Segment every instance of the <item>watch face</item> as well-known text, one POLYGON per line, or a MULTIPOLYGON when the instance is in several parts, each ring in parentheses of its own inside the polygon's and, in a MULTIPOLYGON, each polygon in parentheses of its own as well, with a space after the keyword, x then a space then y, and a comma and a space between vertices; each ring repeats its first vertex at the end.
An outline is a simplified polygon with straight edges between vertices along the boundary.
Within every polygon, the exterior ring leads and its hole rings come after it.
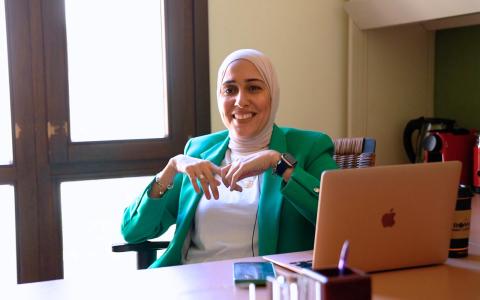
POLYGON ((283 153, 281 154, 281 158, 278 162, 274 171, 277 175, 282 176, 286 169, 294 167, 297 163, 296 159, 290 154, 288 153, 283 153))
POLYGON ((291 154, 287 153, 283 153, 282 155, 282 159, 290 166, 292 167, 296 165, 297 161, 296 160, 291 154))

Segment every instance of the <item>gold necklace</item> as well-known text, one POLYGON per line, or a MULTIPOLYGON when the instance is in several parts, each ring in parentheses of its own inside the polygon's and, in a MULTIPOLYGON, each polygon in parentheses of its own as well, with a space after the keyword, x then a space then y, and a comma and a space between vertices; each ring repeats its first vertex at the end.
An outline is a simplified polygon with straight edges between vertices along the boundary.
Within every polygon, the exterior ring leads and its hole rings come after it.
MULTIPOLYGON (((239 181, 238 182, 238 186, 239 184, 242 188, 247 189, 252 188, 256 179, 257 179, 258 175, 257 176, 253 176, 245 178, 239 181)), ((242 159, 241 157, 233 158, 232 157, 231 150, 228 150, 225 157, 225 163, 228 164, 232 164, 230 163, 241 161, 242 159)))

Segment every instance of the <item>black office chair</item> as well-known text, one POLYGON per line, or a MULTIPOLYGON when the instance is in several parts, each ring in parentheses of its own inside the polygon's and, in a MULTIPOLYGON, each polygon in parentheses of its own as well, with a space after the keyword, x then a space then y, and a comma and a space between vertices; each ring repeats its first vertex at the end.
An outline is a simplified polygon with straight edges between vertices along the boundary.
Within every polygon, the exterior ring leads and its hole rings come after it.
POLYGON ((116 244, 112 245, 112 252, 122 252, 133 251, 137 252, 137 269, 147 269, 157 258, 157 250, 159 250, 167 248, 169 244, 169 241, 146 241, 141 243, 136 244, 128 243, 116 244))
MULTIPOLYGON (((339 138, 333 139, 335 150, 333 157, 341 169, 349 168, 361 168, 375 166, 375 151, 376 141, 372 138, 357 137, 355 138, 339 138)), ((169 242, 167 241, 147 241, 136 244, 125 243, 112 245, 112 252, 118 252, 137 251, 137 269, 147 269, 157 258, 157 250, 168 248, 169 242)))

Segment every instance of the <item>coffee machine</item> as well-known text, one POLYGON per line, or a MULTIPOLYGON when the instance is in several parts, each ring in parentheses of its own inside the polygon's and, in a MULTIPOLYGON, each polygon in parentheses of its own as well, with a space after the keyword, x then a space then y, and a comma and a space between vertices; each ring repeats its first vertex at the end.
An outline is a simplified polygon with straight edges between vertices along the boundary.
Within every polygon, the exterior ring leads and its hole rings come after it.
POLYGON ((472 187, 472 168, 473 152, 475 141, 477 135, 475 131, 461 128, 456 128, 448 130, 436 130, 430 131, 423 141, 424 155, 424 162, 447 161, 457 160, 462 162, 462 169, 460 181, 460 184, 468 187, 472 187))
POLYGON ((430 131, 439 130, 446 130, 448 131, 453 129, 455 125, 455 120, 442 118, 431 118, 419 117, 419 118, 410 120, 406 125, 403 134, 403 143, 405 151, 410 162, 413 163, 424 162, 424 153, 422 144, 424 139, 429 133, 430 131))

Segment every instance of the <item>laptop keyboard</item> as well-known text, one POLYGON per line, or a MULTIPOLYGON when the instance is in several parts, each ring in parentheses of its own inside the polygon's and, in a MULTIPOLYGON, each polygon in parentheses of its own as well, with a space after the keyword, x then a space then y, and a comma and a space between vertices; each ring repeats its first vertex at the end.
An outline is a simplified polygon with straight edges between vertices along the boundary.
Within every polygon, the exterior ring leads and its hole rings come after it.
POLYGON ((291 262, 290 264, 300 267, 300 268, 304 268, 312 270, 312 262, 314 261, 310 260, 306 260, 308 261, 291 262))

